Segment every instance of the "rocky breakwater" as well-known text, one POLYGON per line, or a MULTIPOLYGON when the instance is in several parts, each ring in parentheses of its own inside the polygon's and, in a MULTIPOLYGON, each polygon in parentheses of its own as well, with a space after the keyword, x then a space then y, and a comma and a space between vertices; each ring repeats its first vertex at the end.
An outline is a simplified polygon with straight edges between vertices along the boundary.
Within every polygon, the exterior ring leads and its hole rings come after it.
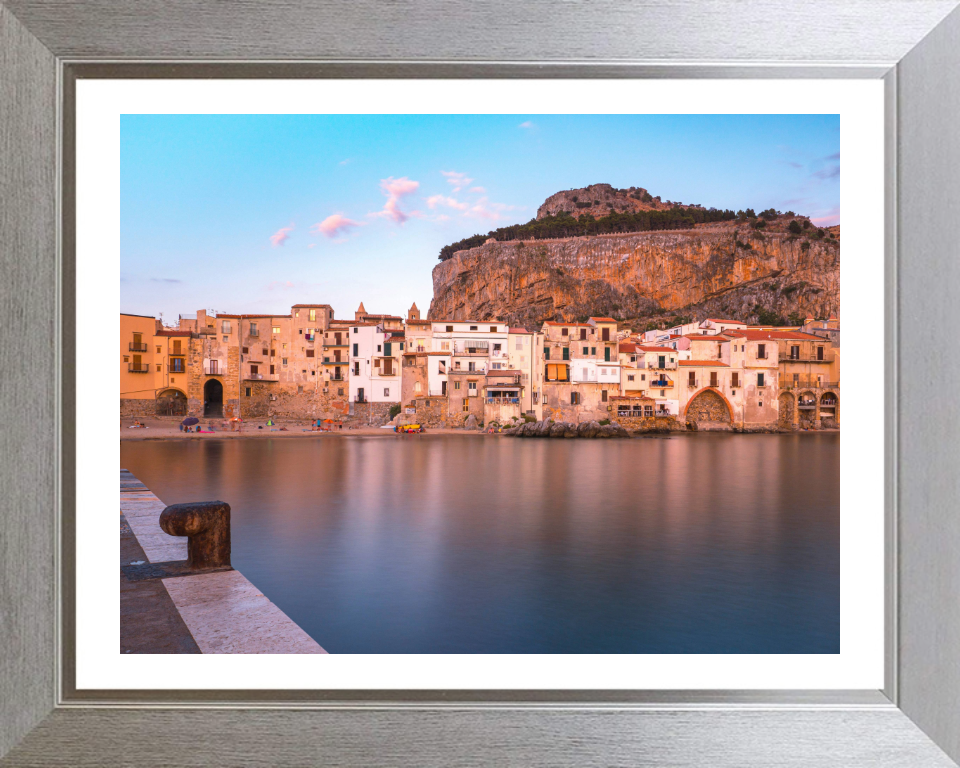
POLYGON ((761 233, 748 226, 715 225, 690 229, 578 237, 557 240, 495 241, 457 252, 433 268, 434 296, 428 313, 431 319, 478 320, 494 319, 535 328, 545 320, 577 321, 591 315, 635 318, 680 311, 700 317, 735 317, 748 321, 757 319, 759 308, 784 315, 839 316, 839 242, 782 232, 761 233))
POLYGON ((551 418, 542 421, 525 423, 516 427, 503 430, 502 434, 520 437, 555 438, 621 438, 630 437, 629 432, 619 425, 614 423, 603 425, 596 421, 590 421, 577 424, 566 422, 554 422, 551 418))

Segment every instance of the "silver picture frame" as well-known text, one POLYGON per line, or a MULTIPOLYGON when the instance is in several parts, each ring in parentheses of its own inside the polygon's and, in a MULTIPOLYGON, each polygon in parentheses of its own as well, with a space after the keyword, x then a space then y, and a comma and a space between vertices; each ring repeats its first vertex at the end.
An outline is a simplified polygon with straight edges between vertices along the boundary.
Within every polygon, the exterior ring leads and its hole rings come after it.
POLYGON ((221 0, 0 0, 0 317, 4 331, 0 350, 1 525, 0 559, 0 766, 306 765, 516 765, 755 766, 948 768, 960 759, 960 487, 959 409, 947 398, 932 398, 960 378, 960 359, 949 353, 954 308, 960 304, 960 261, 954 232, 960 201, 960 0, 713 0, 526 2, 283 0, 226 3, 221 0), (886 96, 885 366, 886 502, 886 683, 879 691, 82 691, 74 687, 73 634, 74 283, 73 96, 78 78, 421 77, 871 78, 884 80, 886 96))

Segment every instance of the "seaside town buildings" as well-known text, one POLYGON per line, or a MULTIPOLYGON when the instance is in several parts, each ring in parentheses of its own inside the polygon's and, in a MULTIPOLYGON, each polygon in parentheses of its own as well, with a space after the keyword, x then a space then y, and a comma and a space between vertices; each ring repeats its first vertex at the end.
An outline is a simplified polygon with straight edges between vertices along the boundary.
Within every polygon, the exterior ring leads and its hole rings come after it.
POLYGON ((613 420, 628 428, 703 429, 762 431, 839 427, 839 320, 807 318, 801 326, 785 328, 750 325, 734 319, 713 318, 635 335, 611 317, 591 317, 585 322, 546 322, 538 329, 517 328, 496 320, 424 320, 414 303, 405 317, 367 312, 362 303, 351 319, 337 319, 330 304, 295 304, 288 314, 230 314, 205 311, 180 316, 172 328, 149 316, 121 314, 121 417, 197 417, 211 422, 327 419, 351 426, 380 426, 396 420, 448 427, 512 424, 546 418, 570 422, 613 420))

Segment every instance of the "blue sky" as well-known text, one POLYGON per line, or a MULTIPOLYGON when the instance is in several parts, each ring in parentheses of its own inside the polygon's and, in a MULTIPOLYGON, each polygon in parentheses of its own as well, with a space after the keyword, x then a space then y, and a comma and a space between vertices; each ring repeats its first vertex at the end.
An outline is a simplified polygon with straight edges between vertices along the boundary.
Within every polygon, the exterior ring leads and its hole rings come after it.
POLYGON ((351 317, 361 300, 369 311, 404 315, 413 300, 425 314, 432 296, 431 273, 441 247, 464 237, 533 218, 539 205, 553 192, 604 182, 619 187, 641 186, 664 199, 715 207, 794 210, 826 225, 840 222, 839 115, 380 115, 124 115, 121 124, 121 312, 164 316, 166 322, 198 309, 237 313, 287 313, 292 303, 330 303, 338 318, 351 317))

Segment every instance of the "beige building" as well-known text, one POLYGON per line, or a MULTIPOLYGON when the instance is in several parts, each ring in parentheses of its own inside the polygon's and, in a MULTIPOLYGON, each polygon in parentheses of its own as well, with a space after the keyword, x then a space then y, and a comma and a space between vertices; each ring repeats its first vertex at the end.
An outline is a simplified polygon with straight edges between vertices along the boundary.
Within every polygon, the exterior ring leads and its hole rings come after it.
POLYGON ((576 423, 610 418, 612 411, 612 398, 620 394, 620 361, 618 347, 616 321, 611 318, 590 318, 587 323, 545 322, 541 330, 542 336, 544 378, 542 388, 543 416, 556 420, 576 423))

